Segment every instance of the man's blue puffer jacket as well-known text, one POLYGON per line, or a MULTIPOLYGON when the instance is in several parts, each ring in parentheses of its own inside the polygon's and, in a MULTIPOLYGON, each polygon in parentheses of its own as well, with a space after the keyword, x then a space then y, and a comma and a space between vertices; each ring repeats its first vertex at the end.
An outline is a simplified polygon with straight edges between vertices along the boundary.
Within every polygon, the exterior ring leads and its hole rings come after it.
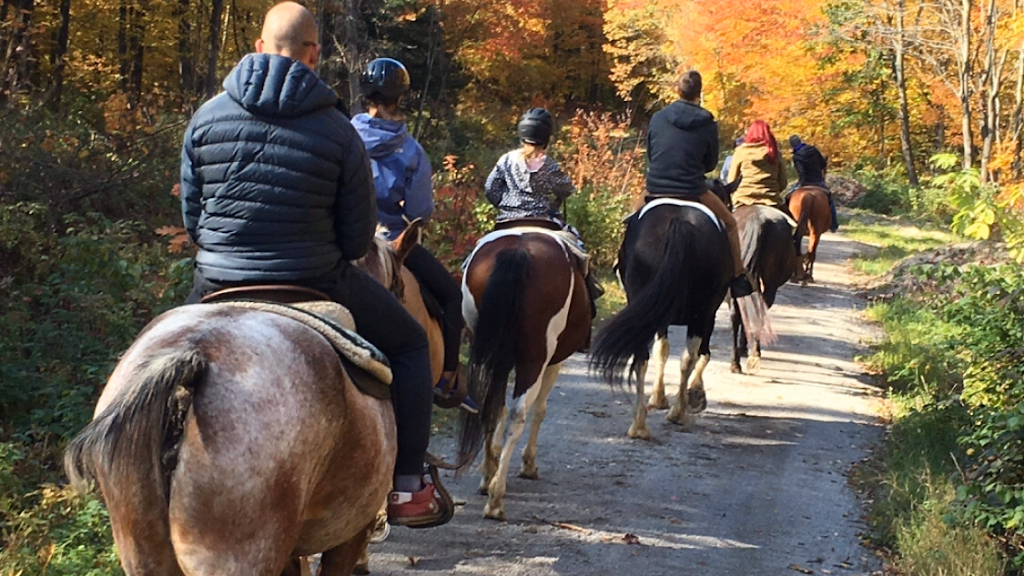
POLYGON ((332 271, 342 260, 354 260, 366 254, 376 226, 375 194, 368 157, 361 140, 346 117, 334 107, 338 97, 311 69, 299 62, 279 55, 251 54, 243 58, 224 81, 225 92, 208 101, 194 115, 185 134, 182 157, 181 193, 186 231, 199 248, 196 264, 201 275, 212 282, 283 282, 313 279, 332 271))

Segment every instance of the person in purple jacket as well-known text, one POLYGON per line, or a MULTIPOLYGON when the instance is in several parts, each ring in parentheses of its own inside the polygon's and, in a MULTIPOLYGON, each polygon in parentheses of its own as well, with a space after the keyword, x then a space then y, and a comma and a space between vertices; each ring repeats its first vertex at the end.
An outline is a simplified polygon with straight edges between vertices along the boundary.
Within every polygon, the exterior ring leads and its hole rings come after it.
MULTIPOLYGON (((370 157, 376 194, 378 223, 386 228, 389 241, 397 238, 412 220, 420 219, 426 224, 433 213, 434 205, 430 162, 423 148, 408 132, 404 115, 399 108, 400 99, 410 89, 410 77, 404 65, 392 58, 379 58, 370 62, 361 76, 360 85, 369 110, 353 117, 352 123, 362 140, 370 157)), ((461 288, 443 264, 421 245, 416 244, 403 263, 440 305, 443 317, 442 328, 444 343, 443 372, 434 389, 436 395, 449 395, 454 393, 459 362, 459 352, 464 325, 461 288)), ((478 412, 477 404, 467 396, 461 408, 473 413, 478 412)))

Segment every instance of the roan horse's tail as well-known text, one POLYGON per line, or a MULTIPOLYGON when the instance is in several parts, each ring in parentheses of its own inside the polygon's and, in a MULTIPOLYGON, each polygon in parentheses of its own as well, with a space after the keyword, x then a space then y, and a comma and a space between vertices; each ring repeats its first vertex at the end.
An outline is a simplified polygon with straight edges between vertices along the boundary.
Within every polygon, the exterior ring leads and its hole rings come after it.
POLYGON ((469 395, 481 401, 480 413, 476 415, 463 413, 459 449, 460 460, 474 456, 482 446, 484 434, 492 433, 496 429, 505 401, 508 378, 515 365, 518 326, 531 258, 529 252, 521 248, 511 248, 498 253, 481 302, 471 344, 467 369, 469 395))
POLYGON ((798 255, 800 254, 800 245, 801 239, 809 234, 809 221, 813 211, 813 196, 798 189, 792 193, 795 195, 799 194, 796 204, 799 210, 799 214, 797 217, 797 226, 793 236, 795 241, 798 255))
POLYGON ((619 385, 622 381, 622 371, 630 357, 634 358, 632 370, 649 358, 648 348, 658 332, 666 329, 679 310, 685 308, 688 295, 688 288, 686 280, 688 255, 694 254, 693 240, 697 233, 693 224, 681 218, 673 218, 667 226, 665 248, 661 263, 652 279, 629 304, 605 325, 595 339, 590 355, 590 369, 598 372, 606 382, 619 385))
POLYGON ((64 455, 64 466, 72 485, 83 491, 91 490, 95 485, 132 485, 141 478, 152 478, 166 501, 169 494, 169 476, 175 467, 185 418, 191 407, 194 386, 206 369, 206 361, 196 350, 176 350, 153 357, 107 407, 72 440, 64 455))

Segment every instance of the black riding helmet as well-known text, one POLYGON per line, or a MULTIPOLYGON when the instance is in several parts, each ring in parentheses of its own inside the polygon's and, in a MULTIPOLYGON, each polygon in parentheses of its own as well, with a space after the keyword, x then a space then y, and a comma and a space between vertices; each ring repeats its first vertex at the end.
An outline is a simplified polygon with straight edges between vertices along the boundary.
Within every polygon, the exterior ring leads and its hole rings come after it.
POLYGON ((360 86, 362 94, 372 101, 390 102, 395 101, 410 89, 410 77, 404 65, 398 61, 390 58, 379 58, 370 62, 360 76, 360 86))
POLYGON ((553 131, 554 123, 552 115, 546 110, 542 108, 533 108, 525 113, 521 118, 518 124, 517 131, 520 140, 527 143, 543 146, 547 146, 553 131))

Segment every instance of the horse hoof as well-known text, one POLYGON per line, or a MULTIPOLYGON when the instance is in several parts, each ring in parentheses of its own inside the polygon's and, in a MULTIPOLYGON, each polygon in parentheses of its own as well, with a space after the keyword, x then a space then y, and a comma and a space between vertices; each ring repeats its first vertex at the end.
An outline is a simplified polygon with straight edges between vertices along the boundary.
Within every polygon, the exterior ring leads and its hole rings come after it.
POLYGON ((735 362, 731 363, 730 368, 731 373, 738 374, 742 374, 743 372, 742 368, 738 362, 735 362))
POLYGON ((651 439, 650 429, 646 427, 641 428, 631 427, 628 432, 628 437, 632 439, 649 440, 651 439))
POLYGON ((489 495, 489 479, 483 479, 477 489, 477 493, 481 495, 489 495))
POLYGON ((652 398, 648 405, 648 410, 663 410, 669 408, 669 403, 667 398, 663 397, 659 399, 652 398))
POLYGON ((484 518, 499 521, 506 521, 506 515, 504 510, 502 506, 494 507, 489 503, 485 506, 484 513, 484 518))
POLYGON ((533 466, 529 468, 524 467, 518 472, 518 477, 525 479, 535 480, 539 478, 539 472, 537 467, 533 466))
POLYGON ((685 426, 688 422, 687 414, 682 410, 674 407, 667 416, 667 420, 672 423, 677 424, 681 426, 685 426))
POLYGON ((360 563, 355 565, 352 571, 352 574, 360 576, 364 576, 370 574, 370 570, 368 564, 360 563))
POLYGON ((758 373, 761 368, 761 356, 753 356, 748 358, 746 365, 747 370, 749 374, 754 374, 758 373))
POLYGON ((703 389, 698 388, 688 390, 688 405, 694 413, 698 413, 704 411, 707 406, 706 395, 703 389))
POLYGON ((376 527, 372 533, 371 532, 370 541, 372 543, 379 543, 383 542, 387 539, 389 535, 391 530, 390 525, 384 522, 382 527, 376 527))

